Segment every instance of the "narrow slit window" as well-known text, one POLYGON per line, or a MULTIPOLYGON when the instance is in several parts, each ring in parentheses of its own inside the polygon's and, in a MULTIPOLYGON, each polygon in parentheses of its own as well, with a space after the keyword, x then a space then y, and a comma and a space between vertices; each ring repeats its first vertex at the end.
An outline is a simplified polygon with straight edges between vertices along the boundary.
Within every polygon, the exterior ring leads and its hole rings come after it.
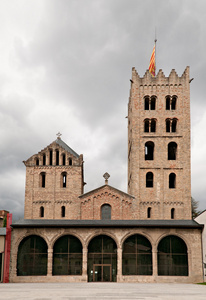
POLYGON ((62 206, 61 209, 61 217, 65 217, 65 206, 62 206))
POLYGON ((53 152, 54 151, 50 150, 50 165, 54 164, 53 163, 53 152))
POLYGON ((176 132, 177 122, 176 118, 175 120, 174 118, 172 121, 172 132, 176 132))
POLYGON ((40 174, 40 187, 45 188, 46 184, 46 172, 45 174, 44 172, 40 174))
POLYGON ((170 96, 167 96, 166 99, 166 110, 170 110, 170 96))
POLYGON ((65 154, 62 154, 62 165, 65 165, 66 163, 66 159, 65 154))
POLYGON ((72 166, 72 158, 69 158, 69 165, 72 166))
POLYGON ((67 173, 63 172, 65 173, 62 173, 61 178, 62 176, 62 184, 61 184, 63 188, 66 188, 67 186, 67 173))
POLYGON ((175 217, 175 209, 173 207, 171 210, 171 219, 174 219, 175 217))
POLYGON ((148 207, 147 210, 147 218, 151 218, 151 207, 148 207))
POLYGON ((43 218, 44 216, 44 207, 42 205, 40 208, 40 217, 43 218))
POLYGON ((43 165, 46 165, 46 156, 47 155, 43 154, 43 165))
POLYGON ((167 119, 166 122, 166 132, 170 132, 170 119, 167 119))

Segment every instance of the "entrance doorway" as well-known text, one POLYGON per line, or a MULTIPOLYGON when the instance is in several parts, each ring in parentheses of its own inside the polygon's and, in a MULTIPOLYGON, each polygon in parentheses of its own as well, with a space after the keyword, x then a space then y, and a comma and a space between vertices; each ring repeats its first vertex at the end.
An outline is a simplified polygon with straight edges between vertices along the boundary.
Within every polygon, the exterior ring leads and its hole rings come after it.
POLYGON ((93 267, 93 281, 96 282, 111 282, 112 280, 112 276, 111 269, 112 271, 111 264, 94 264, 93 267))
POLYGON ((115 242, 111 237, 104 235, 100 235, 91 240, 88 246, 88 261, 87 259, 88 264, 87 268, 88 272, 88 281, 91 282, 116 282, 117 270, 117 247, 115 242))

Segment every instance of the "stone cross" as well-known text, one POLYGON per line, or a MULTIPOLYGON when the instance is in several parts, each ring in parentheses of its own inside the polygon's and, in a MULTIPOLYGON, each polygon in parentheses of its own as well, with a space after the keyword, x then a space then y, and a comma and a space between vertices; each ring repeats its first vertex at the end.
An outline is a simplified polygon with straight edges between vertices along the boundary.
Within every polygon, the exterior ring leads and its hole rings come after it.
POLYGON ((105 184, 107 185, 108 184, 108 180, 110 176, 107 172, 102 176, 105 178, 105 184))

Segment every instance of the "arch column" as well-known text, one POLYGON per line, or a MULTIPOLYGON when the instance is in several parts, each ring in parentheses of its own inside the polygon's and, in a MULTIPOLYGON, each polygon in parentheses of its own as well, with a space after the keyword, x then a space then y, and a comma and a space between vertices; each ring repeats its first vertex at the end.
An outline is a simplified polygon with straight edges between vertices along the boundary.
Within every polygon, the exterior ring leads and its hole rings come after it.
POLYGON ((87 252, 88 254, 87 248, 85 245, 83 248, 82 266, 82 275, 86 282, 88 280, 87 271, 87 252))
POLYGON ((155 249, 156 250, 152 250, 152 264, 153 272, 153 276, 156 277, 158 276, 158 272, 157 268, 158 270, 157 263, 157 250, 155 249))
POLYGON ((122 280, 122 249, 123 248, 119 247, 117 249, 117 282, 121 282, 122 280))
POLYGON ((53 258, 53 249, 51 248, 49 249, 48 247, 48 253, 47 268, 47 276, 52 276, 52 272, 53 258))

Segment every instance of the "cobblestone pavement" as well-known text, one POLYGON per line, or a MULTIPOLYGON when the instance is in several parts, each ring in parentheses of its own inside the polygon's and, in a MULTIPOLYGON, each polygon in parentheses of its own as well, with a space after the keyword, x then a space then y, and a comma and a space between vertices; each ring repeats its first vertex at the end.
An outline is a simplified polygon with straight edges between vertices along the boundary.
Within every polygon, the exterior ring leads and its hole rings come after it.
POLYGON ((194 284, 146 284, 148 283, 143 284, 139 283, 135 284, 131 283, 23 283, 11 283, 7 284, 0 284, 0 300, 19 300, 23 299, 30 300, 48 300, 52 299, 59 300, 106 300, 128 300, 132 299, 161 300, 206 300, 206 286, 194 284))

